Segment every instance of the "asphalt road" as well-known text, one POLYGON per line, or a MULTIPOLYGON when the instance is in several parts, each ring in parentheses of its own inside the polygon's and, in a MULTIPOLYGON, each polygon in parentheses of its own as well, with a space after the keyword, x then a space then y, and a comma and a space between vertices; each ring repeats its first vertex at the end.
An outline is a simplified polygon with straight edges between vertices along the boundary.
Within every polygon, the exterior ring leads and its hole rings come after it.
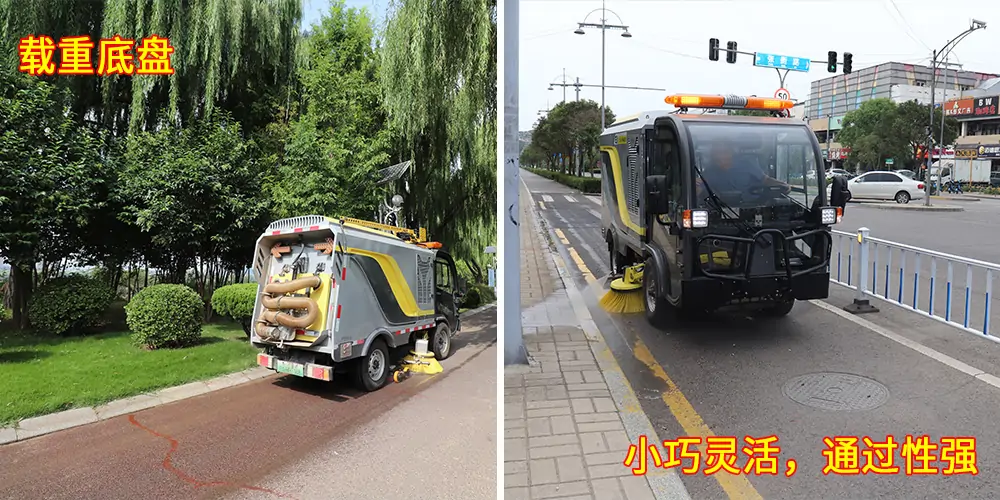
MULTIPOLYGON (((833 284, 826 308, 807 302, 798 302, 789 316, 769 321, 733 315, 672 324, 661 331, 649 326, 642 315, 609 315, 597 306, 608 270, 606 248, 600 235, 599 200, 524 171, 520 172, 547 224, 555 230, 557 244, 566 248, 568 266, 592 314, 662 440, 695 435, 778 437, 780 476, 687 475, 681 477, 692 498, 908 498, 995 498, 1000 488, 1000 426, 996 425, 996 408, 1000 407, 1000 390, 955 368, 962 362, 994 375, 1000 370, 1000 346, 890 304, 879 304, 881 312, 864 316, 859 325, 833 312, 851 301, 850 291, 833 284), (928 435, 937 443, 942 436, 974 436, 977 440, 978 475, 842 475, 821 473, 828 460, 822 455, 824 436, 870 436, 873 441, 884 441, 888 434, 901 443, 907 435, 928 435), (829 382, 830 389, 803 399, 794 393, 807 387, 795 378, 823 373, 864 377, 858 382, 829 382), (834 392, 848 393, 860 382, 868 387, 850 402, 834 392), (797 460, 796 474, 785 478, 785 459, 797 460), (837 403, 869 404, 867 409, 850 409, 837 403), (573 253, 583 262, 574 264, 573 253), (792 396, 811 404, 797 403, 792 396)), ((914 212, 886 212, 850 206, 846 225, 860 222, 890 238, 907 235, 906 226, 892 219, 925 216, 914 212)), ((897 448, 894 463, 905 468, 905 462, 897 448)), ((941 225, 950 225, 938 214, 932 214, 941 225)), ((746 456, 741 453, 736 466, 746 464, 746 456)), ((910 244, 928 244, 929 240, 910 240, 910 244)))
MULTIPOLYGON (((407 444, 380 441, 373 453, 348 458, 381 473, 381 485, 363 484, 343 475, 341 469, 311 468, 313 485, 276 480, 275 474, 317 452, 343 442, 351 442, 409 399, 438 389, 448 379, 483 377, 464 365, 483 362, 484 351, 496 343, 496 314, 494 308, 463 320, 463 331, 454 338, 454 354, 442 363, 446 372, 433 376, 417 375, 399 384, 391 384, 371 393, 361 393, 345 382, 330 383, 277 375, 132 414, 0 447, 0 498, 19 499, 189 499, 251 494, 264 498, 379 498, 387 486, 402 491, 411 486, 384 469, 384 457, 407 444), (315 485, 324 481, 329 487, 318 494, 315 485)), ((471 398, 465 403, 495 415, 495 363, 483 383, 492 385, 493 401, 471 398)), ((420 416, 410 416, 390 423, 405 430, 420 416)), ((443 498, 431 491, 411 498, 443 498)), ((453 426, 471 425, 458 414, 453 426)), ((470 483, 478 486, 481 481, 473 478, 470 483)), ((423 449, 432 457, 434 448, 423 449)), ((490 482, 495 484, 495 466, 490 482)))

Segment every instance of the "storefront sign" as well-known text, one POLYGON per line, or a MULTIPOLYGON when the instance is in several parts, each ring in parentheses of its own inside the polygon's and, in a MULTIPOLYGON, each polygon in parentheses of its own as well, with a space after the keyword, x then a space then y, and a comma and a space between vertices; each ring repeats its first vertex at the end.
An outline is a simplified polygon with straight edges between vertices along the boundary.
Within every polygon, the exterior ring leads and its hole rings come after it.
POLYGON ((833 148, 829 150, 828 160, 843 160, 847 158, 850 152, 850 148, 833 148))
POLYGON ((977 117, 986 116, 993 116, 997 115, 997 110, 998 96, 986 97, 976 98, 973 111, 973 115, 977 117))
POLYGON ((955 157, 961 159, 974 159, 978 157, 978 149, 973 148, 969 149, 959 149, 955 151, 955 157))
POLYGON ((830 118, 829 129, 834 131, 843 129, 843 120, 846 116, 839 116, 830 118))
POLYGON ((962 99, 960 100, 950 101, 944 104, 944 112, 946 116, 961 117, 972 116, 975 105, 974 99, 962 99))
POLYGON ((1000 158, 1000 145, 979 145, 977 153, 979 158, 1000 158))

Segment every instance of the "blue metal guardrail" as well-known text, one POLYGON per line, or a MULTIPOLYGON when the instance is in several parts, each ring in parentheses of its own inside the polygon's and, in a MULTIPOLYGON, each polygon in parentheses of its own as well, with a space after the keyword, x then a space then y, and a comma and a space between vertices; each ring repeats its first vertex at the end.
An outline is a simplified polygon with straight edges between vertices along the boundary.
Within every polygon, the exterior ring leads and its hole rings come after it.
POLYGON ((871 237, 869 229, 862 227, 855 233, 832 230, 833 246, 830 264, 831 281, 855 290, 855 302, 865 302, 871 297, 910 309, 923 315, 981 337, 1000 343, 1000 338, 990 333, 993 310, 992 281, 995 273, 1000 273, 1000 265, 871 237), (956 293, 962 309, 955 312, 956 293), (960 275, 964 266, 964 279, 956 279, 956 270, 960 275), (939 267, 945 267, 944 276, 939 276, 939 267))

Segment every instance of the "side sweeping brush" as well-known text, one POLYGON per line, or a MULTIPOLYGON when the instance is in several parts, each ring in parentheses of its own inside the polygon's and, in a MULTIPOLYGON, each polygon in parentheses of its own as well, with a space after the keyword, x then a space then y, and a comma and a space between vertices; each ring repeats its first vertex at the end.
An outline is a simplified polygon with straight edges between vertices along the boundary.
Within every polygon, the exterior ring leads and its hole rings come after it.
POLYGON ((626 269, 623 277, 613 280, 608 291, 599 301, 600 306, 607 312, 618 314, 631 314, 645 311, 644 295, 642 291, 642 283, 643 263, 626 269))

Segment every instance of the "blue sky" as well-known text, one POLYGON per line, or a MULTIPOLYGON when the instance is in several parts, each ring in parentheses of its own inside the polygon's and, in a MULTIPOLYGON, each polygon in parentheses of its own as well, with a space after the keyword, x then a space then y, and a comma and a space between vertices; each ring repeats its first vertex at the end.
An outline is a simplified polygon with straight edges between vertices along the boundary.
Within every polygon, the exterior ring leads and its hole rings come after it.
MULTIPOLYGON (((307 28, 319 20, 322 15, 328 12, 331 0, 303 0, 302 6, 303 16, 303 28, 307 28)), ((386 10, 390 0, 346 0, 345 3, 348 7, 363 8, 367 8, 372 15, 376 25, 380 27, 384 24, 386 10)))

